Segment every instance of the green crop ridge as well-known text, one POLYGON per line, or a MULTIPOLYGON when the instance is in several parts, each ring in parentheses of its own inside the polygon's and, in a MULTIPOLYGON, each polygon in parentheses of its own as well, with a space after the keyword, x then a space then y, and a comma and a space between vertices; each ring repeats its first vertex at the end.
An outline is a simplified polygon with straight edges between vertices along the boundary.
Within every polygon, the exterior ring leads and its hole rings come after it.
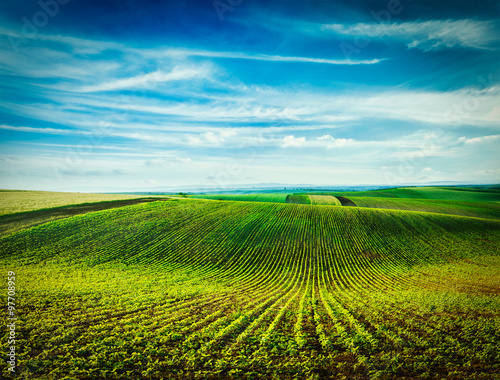
POLYGON ((409 210, 426 212, 430 212, 459 215, 484 218, 500 219, 500 203, 492 202, 474 201, 476 202, 441 200, 393 198, 373 197, 357 197, 351 196, 350 199, 359 207, 381 208, 388 209, 409 210))
POLYGON ((500 220, 414 211, 365 208, 363 202, 382 202, 386 199, 358 197, 362 207, 333 207, 332 197, 289 193, 284 199, 301 203, 173 199, 87 213, 21 230, 0 239, 0 265, 4 273, 15 270, 18 293, 20 323, 17 358, 19 375, 28 378, 128 379, 313 378, 397 379, 402 378, 494 378, 500 371, 498 356, 498 331, 500 316, 500 220))
POLYGON ((423 199, 434 199, 456 201, 467 201, 471 202, 480 201, 500 201, 500 189, 474 189, 464 188, 442 187, 412 187, 410 188, 403 188, 385 189, 369 191, 362 191, 340 192, 324 193, 328 195, 352 197, 373 197, 423 199))

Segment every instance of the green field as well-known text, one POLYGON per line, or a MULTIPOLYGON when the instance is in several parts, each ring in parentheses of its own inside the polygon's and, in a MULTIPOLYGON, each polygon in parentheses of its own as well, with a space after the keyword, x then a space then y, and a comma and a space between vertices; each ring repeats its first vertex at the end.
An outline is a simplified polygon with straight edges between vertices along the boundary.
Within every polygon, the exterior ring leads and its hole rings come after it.
POLYGON ((68 193, 41 191, 0 190, 0 215, 37 210, 62 206, 94 202, 140 198, 145 197, 140 195, 108 194, 76 193, 68 193))
POLYGON ((484 218, 500 219, 500 202, 466 201, 433 200, 425 199, 374 197, 360 197, 350 196, 349 199, 355 203, 358 207, 381 208, 386 209, 409 210, 459 215, 484 218))
POLYGON ((236 194, 198 195, 190 195, 191 198, 211 199, 218 200, 241 201, 269 202, 285 203, 287 198, 288 194, 284 193, 253 193, 251 194, 236 194))
POLYGON ((422 199, 434 199, 456 201, 491 201, 500 202, 500 188, 482 189, 451 187, 413 187, 409 188, 400 188, 377 190, 368 191, 336 192, 330 194, 348 197, 352 196, 359 197, 378 197, 399 198, 422 199))
POLYGON ((342 206, 342 200, 345 206, 349 206, 430 212, 485 218, 496 219, 500 218, 500 188, 484 188, 436 187, 413 187, 411 188, 403 188, 363 191, 358 191, 327 193, 296 193, 292 194, 282 193, 221 194, 213 195, 190 195, 189 198, 238 201, 248 201, 324 205, 342 206))
POLYGON ((331 205, 340 206, 342 205, 340 201, 335 197, 330 195, 314 195, 310 194, 309 197, 313 205, 331 205))
MULTIPOLYGON (((293 195, 301 200, 309 199, 307 204, 180 199, 138 204, 81 214, 24 229, 0 239, 2 273, 15 271, 18 322, 17 339, 18 376, 22 378, 59 379, 217 379, 222 378, 327 379, 491 379, 500 378, 500 221, 434 213, 352 207, 312 207, 309 196, 293 195)), ((7 294, 7 281, 2 281, 2 293, 7 294)), ((2 330, 7 331, 6 318, 2 318, 2 330)))

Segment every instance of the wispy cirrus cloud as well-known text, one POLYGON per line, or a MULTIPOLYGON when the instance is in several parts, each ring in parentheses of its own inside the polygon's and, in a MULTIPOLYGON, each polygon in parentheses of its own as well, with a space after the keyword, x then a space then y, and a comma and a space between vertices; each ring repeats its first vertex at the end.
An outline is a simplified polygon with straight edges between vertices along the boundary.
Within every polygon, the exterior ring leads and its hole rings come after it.
MULTIPOLYGON (((314 63, 334 65, 367 65, 379 63, 384 60, 383 58, 373 59, 362 59, 358 60, 344 59, 329 59, 298 56, 291 56, 271 55, 255 53, 231 52, 189 49, 165 49, 158 54, 167 56, 202 57, 217 58, 234 59, 251 60, 269 62, 291 62, 314 63)), ((154 53, 152 54, 156 55, 159 53, 154 53)))
MULTIPOLYGON (((38 104, 27 104, 3 103, 5 108, 20 115, 79 128, 90 129, 104 120, 111 120, 108 124, 114 129, 134 129, 174 132, 178 131, 195 132, 199 131, 210 132, 217 128, 237 127, 259 132, 267 127, 254 127, 250 123, 274 123, 281 121, 287 124, 279 127, 283 130, 313 130, 330 129, 374 119, 384 119, 423 123, 445 127, 460 125, 497 128, 499 119, 493 112, 500 98, 500 86, 492 86, 483 89, 467 88, 451 91, 398 90, 351 92, 342 94, 326 93, 319 94, 306 91, 293 91, 286 88, 249 88, 243 92, 232 92, 213 100, 197 99, 193 96, 176 100, 165 100, 147 97, 135 99, 131 102, 119 102, 110 94, 103 92, 84 96, 55 93, 49 97, 62 106, 42 107, 38 104), (130 120, 126 124, 113 121, 115 117, 126 117, 130 120), (224 125, 210 125, 221 121, 224 125)), ((183 96, 183 89, 173 88, 170 93, 183 96)))
POLYGON ((487 49, 498 48, 498 45, 492 45, 500 40, 499 34, 495 27, 495 23, 491 21, 482 21, 470 19, 462 19, 460 20, 436 20, 405 22, 385 24, 377 23, 335 24, 328 24, 322 25, 322 30, 332 31, 340 34, 354 36, 366 36, 371 38, 390 39, 400 40, 406 44, 408 48, 416 48, 425 51, 437 50, 458 47, 477 49, 487 49))
POLYGON ((87 131, 70 129, 54 128, 47 127, 41 128, 36 127, 18 126, 14 126, 2 124, 0 125, 0 129, 13 131, 20 132, 28 132, 45 134, 64 135, 91 135, 93 132, 87 131))
MULTIPOLYGON (((398 163, 425 152, 434 161, 423 160, 415 172, 433 174, 454 169, 467 172, 467 165, 484 168, 485 173, 495 172, 499 127, 498 26, 492 6, 457 5, 455 20, 429 20, 431 5, 409 6, 385 23, 375 24, 369 0, 345 3, 346 12, 338 12, 338 5, 309 6, 300 11, 303 1, 264 10, 257 2, 226 23, 215 27, 203 13, 173 8, 161 16, 167 19, 160 34, 154 21, 127 25, 127 29, 109 29, 109 13, 95 18, 95 30, 88 34, 88 25, 81 26, 81 7, 55 20, 30 38, 22 35, 22 25, 15 14, 0 27, 0 72, 2 82, 0 112, 1 155, 27 158, 23 165, 16 163, 5 164, 4 173, 13 170, 48 176, 46 188, 53 186, 53 162, 66 165, 65 152, 99 142, 82 157, 82 162, 66 171, 72 180, 95 181, 97 190, 104 190, 100 181, 116 181, 120 186, 141 183, 204 183, 236 160, 242 166, 242 178, 230 177, 233 184, 253 175, 252 181, 284 180, 318 183, 328 177, 353 183, 365 181, 379 182, 380 167, 397 167, 398 163), (357 49, 364 35, 373 41, 346 61, 339 44, 350 43, 357 49), (455 48, 453 64, 449 54, 414 54, 418 51, 441 51, 455 48), (129 174, 112 179, 98 173, 120 174, 120 169, 129 174), (13 34, 20 43, 16 52, 8 40, 13 34), (176 21, 193 28, 184 31, 176 21), (241 157, 252 157, 252 161, 240 161, 241 157)), ((145 4, 143 21, 157 14, 145 4)), ((100 6, 95 1, 84 9, 100 6)), ((8 181, 18 181, 13 174, 8 181)))
POLYGON ((207 67, 193 68, 180 67, 176 66, 172 71, 168 72, 161 71, 161 70, 149 73, 102 83, 81 87, 78 92, 90 92, 113 91, 131 88, 135 88, 148 87, 156 84, 175 81, 188 80, 196 78, 206 78, 209 74, 207 67))
MULTIPOLYGON (((273 55, 256 52, 222 51, 205 49, 185 48, 167 48, 157 49, 139 48, 119 43, 101 40, 94 40, 69 36, 59 35, 39 34, 34 38, 42 42, 57 42, 71 47, 72 51, 77 54, 96 55, 100 54, 107 50, 112 50, 144 58, 152 58, 167 57, 178 58, 199 57, 212 58, 249 60, 267 62, 293 62, 310 63, 334 65, 369 65, 378 63, 384 60, 384 58, 352 60, 354 59, 332 59, 315 57, 295 56, 273 55)), ((0 34, 7 37, 12 35, 16 37, 22 39, 23 37, 6 28, 0 28, 0 34)))

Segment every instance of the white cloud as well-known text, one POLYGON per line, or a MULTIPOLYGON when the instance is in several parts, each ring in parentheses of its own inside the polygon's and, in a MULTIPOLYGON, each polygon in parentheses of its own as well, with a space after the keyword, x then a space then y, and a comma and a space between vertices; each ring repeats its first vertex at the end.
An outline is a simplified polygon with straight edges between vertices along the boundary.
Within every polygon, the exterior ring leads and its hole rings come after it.
POLYGON ((102 83, 95 85, 82 87, 79 91, 82 92, 95 92, 120 90, 126 88, 143 87, 147 87, 155 84, 174 81, 187 80, 199 77, 206 77, 209 71, 205 68, 187 68, 175 67, 172 71, 167 73, 161 70, 150 73, 127 78, 119 79, 114 81, 102 83))
MULTIPOLYGON (((158 99, 140 99, 130 103, 107 98, 104 94, 92 98, 86 97, 70 97, 62 95, 53 99, 70 107, 88 108, 90 114, 94 113, 96 108, 131 112, 151 124, 152 115, 167 115, 170 121, 185 122, 193 120, 199 123, 218 121, 227 122, 250 122, 257 120, 273 122, 277 120, 286 123, 290 121, 313 124, 343 123, 353 120, 368 118, 378 118, 407 121, 416 121, 446 126, 451 125, 491 126, 493 122, 491 112, 497 106, 500 95, 500 86, 493 85, 484 89, 466 88, 450 91, 394 90, 373 93, 367 92, 338 94, 299 92, 283 88, 279 89, 253 88, 242 94, 238 92, 226 97, 213 100, 175 102, 158 99), (172 117, 182 118, 176 120, 172 117)), ((68 112, 66 116, 60 115, 57 110, 11 104, 8 106, 20 114, 55 122, 74 120, 74 112, 68 112)), ((329 128, 336 128, 335 124, 330 124, 329 128)))
MULTIPOLYGON (((169 124, 193 122, 200 123, 218 122, 237 123, 260 121, 270 122, 281 121, 295 121, 310 125, 334 123, 366 118, 382 118, 438 124, 489 126, 500 119, 498 101, 500 94, 500 86, 493 86, 493 81, 485 90, 465 89, 452 91, 394 90, 354 93, 348 90, 340 94, 291 89, 286 86, 276 88, 241 83, 238 79, 223 70, 216 70, 216 63, 196 67, 188 58, 194 56, 285 61, 296 59, 300 61, 318 60, 314 58, 272 56, 234 52, 218 52, 180 48, 151 50, 134 48, 124 45, 102 42, 100 49, 120 49, 123 53, 122 61, 100 60, 92 61, 63 52, 42 48, 30 56, 31 49, 22 50, 19 57, 13 54, 4 59, 9 72, 18 71, 30 76, 63 79, 54 84, 37 85, 36 90, 45 92, 44 97, 57 103, 50 107, 37 104, 17 104, 4 102, 2 107, 12 113, 41 120, 74 126, 82 119, 94 118, 93 124, 115 115, 130 117, 121 128, 128 128, 128 122, 148 124, 169 124), (148 86, 176 81, 177 86, 156 86, 155 90, 166 96, 125 97, 125 101, 105 91, 148 86), (154 67, 164 64, 170 58, 169 65, 177 64, 171 71, 164 69, 138 75, 131 74, 143 71, 144 67, 154 67), (195 85, 209 86, 217 91, 200 91, 195 85), (117 72, 123 78, 110 80, 117 72), (65 91, 82 92, 87 94, 70 94, 65 91), (184 99, 179 101, 166 99, 184 99)), ((88 45, 92 41, 62 36, 51 36, 52 40, 66 43, 71 46, 88 45)), ((399 24, 377 25, 387 29, 388 35, 391 28, 397 29, 399 24)), ((442 23, 446 21, 403 23, 417 25, 442 23)), ((469 20, 458 20, 450 24, 456 26, 459 21, 476 22, 469 20)), ((351 26, 339 26, 349 32, 351 26)))
POLYGON ((52 128, 39 128, 35 127, 17 126, 12 126, 1 124, 0 129, 16 131, 20 132, 24 132, 41 133, 45 134, 68 135, 90 135, 94 134, 93 132, 77 130, 64 129, 52 128))
POLYGON ((463 142, 467 144, 472 144, 491 141, 498 139, 500 136, 500 135, 488 135, 490 136, 485 136, 472 138, 460 137, 458 141, 463 142))
MULTIPOLYGON (((300 109, 278 105, 268 104, 265 99, 256 99, 252 101, 244 99, 240 99, 238 95, 233 95, 232 97, 224 100, 217 100, 213 102, 202 104, 186 101, 180 102, 166 101, 162 101, 158 99, 141 99, 129 102, 123 101, 117 101, 116 98, 107 102, 103 102, 100 98, 93 99, 83 98, 65 98, 69 105, 73 99, 79 106, 84 106, 90 108, 107 108, 113 110, 124 110, 128 112, 136 111, 142 113, 146 113, 160 115, 176 116, 200 122, 215 121, 227 121, 233 119, 239 122, 244 121, 252 121, 256 119, 273 121, 276 120, 300 120, 303 118, 302 113, 307 112, 305 109, 300 109)), ((36 108, 31 110, 38 115, 43 111, 36 108)), ((53 115, 48 112, 47 117, 53 115)), ((288 96, 288 94, 282 94, 282 96, 288 96)), ((148 115, 149 121, 152 115, 148 115)), ((278 100, 280 104, 283 100, 278 100)), ((64 97, 59 98, 62 101, 64 97)))
POLYGON ((373 23, 361 23, 350 25, 337 24, 323 25, 323 29, 330 30, 341 34, 357 36, 363 36, 371 38, 392 38, 401 40, 405 42, 409 48, 416 48, 426 51, 448 48, 452 48, 456 46, 479 49, 488 48, 491 44, 499 39, 492 22, 467 19, 459 20, 438 20, 407 22, 387 24, 373 23))
POLYGON ((344 59, 338 60, 316 58, 293 56, 283 56, 259 54, 251 54, 236 52, 227 52, 205 51, 186 51, 186 55, 193 56, 203 56, 217 58, 240 59, 263 61, 282 62, 292 62, 315 63, 338 65, 349 65, 372 64, 379 63, 383 59, 357 60, 344 59))
POLYGON ((230 143, 234 145, 234 138, 238 134, 233 130, 224 129, 220 128, 216 129, 212 128, 212 131, 201 133, 196 135, 190 134, 186 134, 185 139, 187 145, 196 146, 218 146, 227 141, 227 140, 231 140, 230 143))
POLYGON ((352 139, 339 138, 335 138, 330 135, 324 135, 322 136, 317 138, 317 140, 323 141, 327 144, 325 146, 328 148, 339 147, 348 145, 352 145, 355 141, 352 139))
POLYGON ((500 86, 492 86, 481 90, 470 88, 442 92, 436 91, 420 91, 402 90, 388 91, 377 94, 346 95, 342 97, 334 97, 328 104, 331 109, 341 109, 361 117, 376 117, 406 121, 410 120, 446 126, 451 125, 491 125, 492 121, 486 116, 497 105, 500 94, 500 86), (472 101, 473 107, 469 106, 472 101))
POLYGON ((236 132, 234 131, 228 130, 224 130, 218 133, 211 132, 207 132, 202 135, 207 142, 214 144, 220 144, 230 137, 236 136, 236 132))
POLYGON ((433 172, 433 169, 429 167, 426 167, 422 169, 422 172, 428 173, 433 172))
MULTIPOLYGON (((85 39, 76 37, 59 35, 37 34, 34 38, 41 41, 58 42, 71 46, 73 53, 82 54, 99 54, 108 49, 118 50, 130 54, 135 54, 144 57, 162 57, 167 56, 175 58, 198 57, 233 59, 241 59, 262 61, 283 62, 295 62, 312 63, 336 65, 353 65, 376 64, 384 59, 377 59, 356 60, 348 59, 329 59, 308 57, 271 55, 255 53, 232 52, 179 48, 172 48, 160 50, 156 49, 139 49, 115 42, 85 39)), ((18 39, 27 41, 15 31, 6 29, 0 27, 0 35, 13 35, 18 39)))
POLYGON ((293 135, 290 135, 283 138, 283 142, 281 146, 284 147, 299 147, 305 144, 306 142, 306 138, 304 137, 295 138, 293 135))

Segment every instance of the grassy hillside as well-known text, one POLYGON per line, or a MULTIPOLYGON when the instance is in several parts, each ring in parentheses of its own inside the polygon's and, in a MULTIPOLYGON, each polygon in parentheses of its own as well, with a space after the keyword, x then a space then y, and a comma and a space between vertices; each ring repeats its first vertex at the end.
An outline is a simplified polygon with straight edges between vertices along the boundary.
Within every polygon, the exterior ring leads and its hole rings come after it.
MULTIPOLYGON (((19 331, 18 355, 20 376, 49 379, 142 378, 327 378, 388 379, 411 378, 492 378, 500 374, 498 355, 498 326, 500 322, 500 222, 438 214, 345 207, 323 207, 274 203, 171 200, 95 212, 37 226, 0 239, 0 266, 3 272, 15 271, 22 327, 19 331)), ((5 280, 1 291, 7 292, 5 280)))
POLYGON ((32 191, 0 190, 0 215, 37 210, 62 206, 86 203, 137 198, 142 198, 145 196, 135 195, 111 194, 72 193, 37 191, 32 191))
POLYGON ((485 218, 500 219, 500 202, 482 202, 478 201, 474 202, 452 201, 440 200, 431 200, 395 198, 373 197, 351 197, 348 198, 355 203, 358 207, 381 208, 387 209, 408 210, 440 213, 485 218))
POLYGON ((332 193, 330 194, 336 196, 336 195, 348 197, 378 197, 399 198, 422 199, 435 199, 446 200, 467 201, 471 202, 476 201, 500 201, 500 189, 485 189, 444 187, 412 187, 410 188, 401 188, 378 190, 368 191, 340 192, 332 193))

